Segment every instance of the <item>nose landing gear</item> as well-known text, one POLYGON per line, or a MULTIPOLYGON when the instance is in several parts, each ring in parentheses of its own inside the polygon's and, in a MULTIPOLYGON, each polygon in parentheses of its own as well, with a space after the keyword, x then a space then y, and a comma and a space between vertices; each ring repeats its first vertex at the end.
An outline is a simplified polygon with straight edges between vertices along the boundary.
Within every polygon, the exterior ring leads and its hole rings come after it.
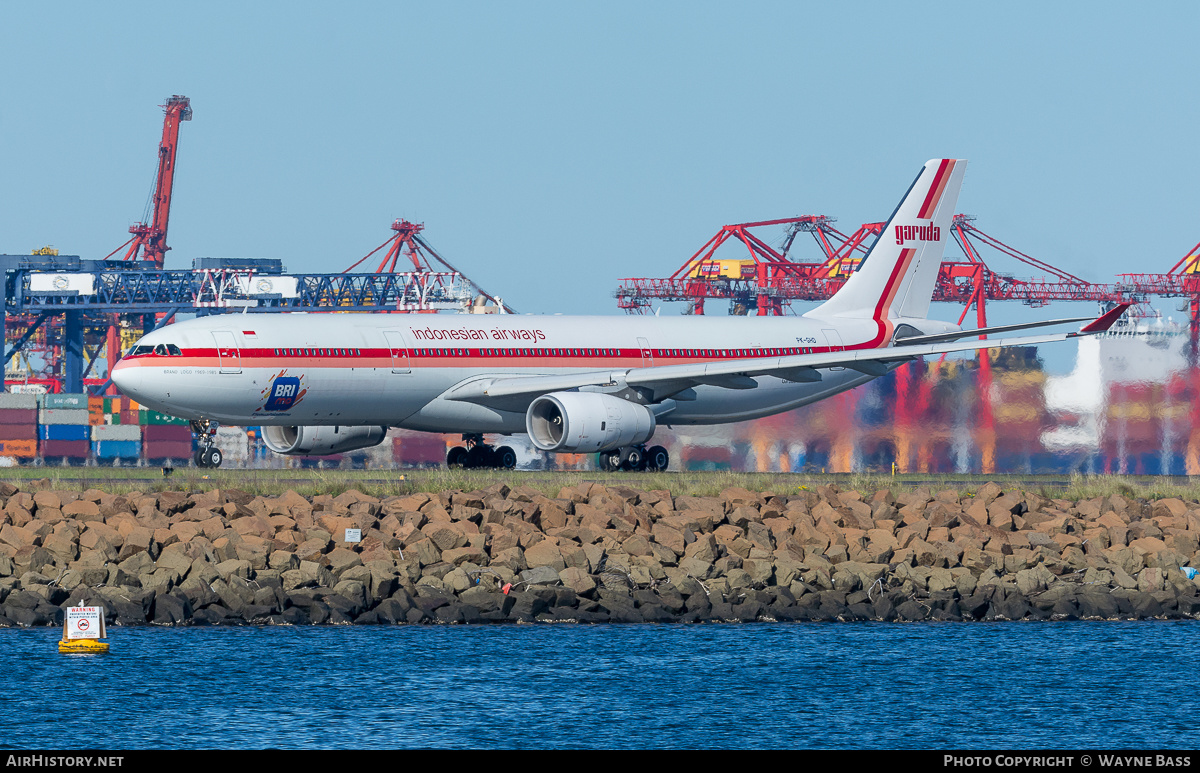
POLYGON ((613 472, 620 471, 665 471, 669 464, 669 454, 663 446, 653 446, 648 449, 643 445, 623 447, 598 454, 600 470, 613 472))
POLYGON ((197 434, 199 446, 195 452, 193 458, 195 465, 202 468, 219 468, 223 460, 223 456, 221 452, 214 444, 218 424, 210 420, 202 419, 190 421, 192 431, 197 434))
POLYGON ((497 448, 484 443, 482 434, 464 434, 463 439, 466 445, 452 448, 448 453, 446 462, 448 467, 472 469, 484 468, 501 469, 514 469, 517 462, 516 453, 511 447, 503 446, 497 448))

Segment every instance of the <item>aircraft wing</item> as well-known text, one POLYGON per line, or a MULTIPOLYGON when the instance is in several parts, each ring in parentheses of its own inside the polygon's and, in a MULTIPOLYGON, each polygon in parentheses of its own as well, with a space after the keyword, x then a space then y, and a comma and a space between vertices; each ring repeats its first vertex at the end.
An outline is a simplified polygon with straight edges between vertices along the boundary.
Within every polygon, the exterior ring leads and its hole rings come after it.
MULTIPOLYGON (((447 399, 493 405, 504 410, 522 410, 537 397, 546 393, 587 387, 610 388, 617 391, 627 387, 645 389, 652 393, 651 403, 673 397, 695 386, 706 385, 735 389, 751 389, 758 386, 754 376, 773 376, 796 382, 821 381, 820 369, 843 367, 877 377, 916 357, 993 348, 1023 346, 1062 341, 1107 331, 1130 305, 1121 304, 1077 331, 1071 332, 995 339, 963 341, 905 342, 890 347, 848 350, 813 354, 778 356, 640 368, 601 370, 559 375, 481 377, 459 385, 442 396, 447 399)), ((980 331, 965 331, 959 335, 976 334, 980 331)))

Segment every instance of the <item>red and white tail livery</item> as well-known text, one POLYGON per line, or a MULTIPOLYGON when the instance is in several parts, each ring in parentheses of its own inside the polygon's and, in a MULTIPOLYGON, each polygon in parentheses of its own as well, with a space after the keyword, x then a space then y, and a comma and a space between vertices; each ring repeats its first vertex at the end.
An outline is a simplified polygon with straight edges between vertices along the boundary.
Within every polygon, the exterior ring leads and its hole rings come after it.
POLYGON ((858 269, 835 296, 804 316, 819 319, 869 318, 878 323, 879 331, 873 345, 889 342, 899 321, 905 319, 923 319, 927 316, 967 164, 966 160, 938 159, 927 162, 858 269))

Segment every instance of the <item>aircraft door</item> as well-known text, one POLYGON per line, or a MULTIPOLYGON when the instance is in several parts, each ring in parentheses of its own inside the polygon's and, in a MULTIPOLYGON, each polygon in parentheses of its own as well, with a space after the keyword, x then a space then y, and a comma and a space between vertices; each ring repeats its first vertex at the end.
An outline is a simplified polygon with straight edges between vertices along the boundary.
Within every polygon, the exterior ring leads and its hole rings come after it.
POLYGON ((233 333, 229 331, 213 331, 213 336, 216 344, 220 366, 220 373, 241 373, 240 358, 240 350, 233 333))
POLYGON ((835 352, 845 350, 841 340, 840 335, 836 329, 823 329, 822 332, 825 338, 830 351, 835 352))
POLYGON ((643 367, 653 367, 653 350, 651 349, 647 339, 642 337, 637 338, 640 349, 643 367))
MULTIPOLYGON (((836 329, 823 329, 822 332, 825 338, 830 351, 835 352, 844 351, 844 346, 841 340, 840 335, 836 329)), ((831 367, 830 371, 839 371, 844 370, 844 367, 831 367)))
POLYGON ((392 368, 392 373, 403 374, 411 374, 410 363, 410 350, 402 331, 395 330, 383 332, 388 344, 392 368))

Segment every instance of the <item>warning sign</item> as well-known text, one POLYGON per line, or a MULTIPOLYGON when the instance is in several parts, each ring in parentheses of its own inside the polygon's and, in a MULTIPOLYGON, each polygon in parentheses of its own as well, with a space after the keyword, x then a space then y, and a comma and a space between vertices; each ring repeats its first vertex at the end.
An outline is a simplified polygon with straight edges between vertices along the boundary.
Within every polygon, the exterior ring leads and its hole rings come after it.
POLYGON ((103 637, 103 608, 98 606, 72 607, 67 609, 66 620, 66 639, 99 639, 103 637))

